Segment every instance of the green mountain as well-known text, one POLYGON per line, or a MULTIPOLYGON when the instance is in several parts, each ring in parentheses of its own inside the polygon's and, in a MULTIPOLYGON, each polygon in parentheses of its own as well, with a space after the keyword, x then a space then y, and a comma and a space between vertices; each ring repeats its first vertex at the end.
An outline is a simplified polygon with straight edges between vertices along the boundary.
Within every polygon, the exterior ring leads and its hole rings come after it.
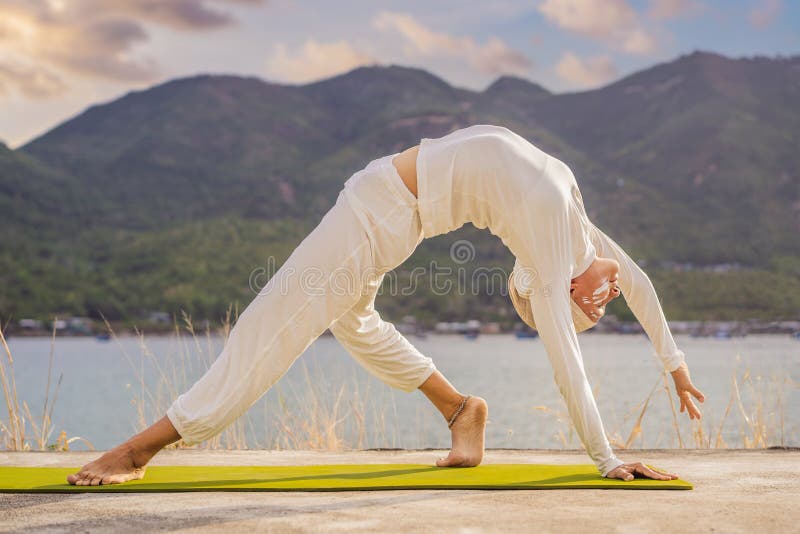
POLYGON ((670 206, 670 225, 654 220, 646 233, 658 242, 647 254, 703 263, 737 262, 768 267, 771 258, 786 251, 800 252, 800 175, 800 106, 800 57, 784 59, 755 58, 734 60, 708 53, 694 53, 667 64, 655 66, 596 91, 557 96, 535 110, 533 120, 566 139, 592 159, 623 176, 662 192, 670 206))
MULTIPOLYGON (((361 68, 309 85, 284 85, 235 76, 198 76, 175 80, 90 108, 15 151, 0 145, 0 216, 5 242, 0 252, 0 315, 2 319, 70 314, 137 320, 153 310, 187 310, 196 317, 217 319, 232 302, 242 308, 255 295, 249 284, 264 281, 254 274, 274 260, 279 265, 333 203, 345 179, 373 159, 477 122, 503 124, 570 164, 581 184, 590 218, 646 265, 671 319, 694 318, 797 317, 800 313, 800 144, 800 113, 793 104, 800 95, 800 58, 731 59, 699 52, 635 74, 601 89, 557 95, 527 80, 504 75, 480 93, 455 87, 423 70, 398 66, 361 68), (703 268, 723 262, 738 266, 727 273, 703 268), (673 270, 676 261, 692 272, 673 270)), ((410 313, 427 322, 471 318, 515 320, 507 297, 485 292, 438 296, 423 288, 404 298, 379 297, 379 305, 391 319, 410 313)), ((414 266, 449 263, 449 248, 454 239, 470 239, 476 244, 477 258, 465 268, 491 265, 509 269, 514 260, 495 236, 470 227, 427 241, 397 273, 402 280, 414 266)), ((610 311, 629 318, 624 302, 615 302, 610 311)))

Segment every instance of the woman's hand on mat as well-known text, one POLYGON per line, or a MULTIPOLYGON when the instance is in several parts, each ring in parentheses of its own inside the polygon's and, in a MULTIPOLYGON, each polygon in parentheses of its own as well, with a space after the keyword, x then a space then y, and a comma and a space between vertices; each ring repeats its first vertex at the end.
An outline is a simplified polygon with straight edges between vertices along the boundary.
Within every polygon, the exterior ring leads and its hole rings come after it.
POLYGON ((622 464, 605 475, 608 478, 615 478, 627 481, 633 480, 635 478, 648 478, 658 480, 670 480, 677 479, 678 475, 658 471, 645 465, 640 462, 622 464))
POLYGON ((694 403, 691 397, 693 396, 702 403, 705 399, 704 394, 700 391, 692 384, 687 364, 683 361, 680 366, 675 370, 671 372, 676 389, 676 393, 680 400, 680 413, 686 411, 691 419, 700 419, 702 415, 700 411, 694 403))

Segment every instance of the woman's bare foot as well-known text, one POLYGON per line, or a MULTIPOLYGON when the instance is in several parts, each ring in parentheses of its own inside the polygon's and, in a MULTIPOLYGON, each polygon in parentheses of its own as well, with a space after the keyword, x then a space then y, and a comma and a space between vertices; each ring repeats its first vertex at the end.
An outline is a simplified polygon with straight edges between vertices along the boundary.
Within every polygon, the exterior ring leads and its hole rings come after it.
POLYGON ((145 473, 145 464, 137 464, 134 452, 123 444, 107 452, 97 459, 83 466, 78 473, 68 475, 67 480, 69 484, 81 486, 116 484, 143 478, 145 473))
POLYGON ((79 472, 67 476, 67 483, 74 485, 97 485, 116 484, 144 478, 146 465, 154 455, 164 447, 179 440, 180 436, 168 418, 164 416, 158 421, 140 433, 106 453, 96 460, 83 466, 79 472))
POLYGON ((441 458, 435 463, 439 467, 472 467, 481 464, 484 452, 484 446, 485 428, 488 415, 488 406, 484 399, 479 397, 471 397, 451 428, 452 442, 452 449, 446 458, 441 458))

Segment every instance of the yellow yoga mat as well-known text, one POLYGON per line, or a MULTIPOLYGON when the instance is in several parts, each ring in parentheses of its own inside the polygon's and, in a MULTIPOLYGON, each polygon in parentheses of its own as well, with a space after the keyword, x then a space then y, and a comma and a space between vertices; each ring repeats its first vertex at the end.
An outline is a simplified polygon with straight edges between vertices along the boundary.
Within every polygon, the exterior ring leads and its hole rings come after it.
POLYGON ((153 466, 148 468, 144 479, 121 484, 97 486, 73 486, 66 483, 66 475, 77 472, 79 468, 22 467, 0 467, 0 492, 29 493, 96 492, 178 492, 201 491, 332 491, 422 489, 485 489, 489 490, 530 489, 692 489, 692 484, 682 480, 661 481, 639 478, 628 482, 600 477, 594 465, 490 464, 469 468, 440 468, 427 465, 405 464, 361 464, 357 465, 252 466, 153 466))

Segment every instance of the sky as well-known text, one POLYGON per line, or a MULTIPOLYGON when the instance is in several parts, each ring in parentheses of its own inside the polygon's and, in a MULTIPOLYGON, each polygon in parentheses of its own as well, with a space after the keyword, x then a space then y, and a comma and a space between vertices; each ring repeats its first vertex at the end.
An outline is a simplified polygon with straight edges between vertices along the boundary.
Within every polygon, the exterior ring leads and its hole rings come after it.
POLYGON ((503 74, 526 78, 558 93, 596 88, 633 72, 699 49, 734 57, 799 55, 800 51, 800 0, 484 0, 472 2, 461 0, 151 0, 0 0, 0 139, 14 149, 95 104, 111 101, 133 90, 141 90, 171 79, 204 73, 255 76, 274 83, 303 84, 338 75, 363 65, 401 65, 425 69, 455 86, 481 91, 503 74))

